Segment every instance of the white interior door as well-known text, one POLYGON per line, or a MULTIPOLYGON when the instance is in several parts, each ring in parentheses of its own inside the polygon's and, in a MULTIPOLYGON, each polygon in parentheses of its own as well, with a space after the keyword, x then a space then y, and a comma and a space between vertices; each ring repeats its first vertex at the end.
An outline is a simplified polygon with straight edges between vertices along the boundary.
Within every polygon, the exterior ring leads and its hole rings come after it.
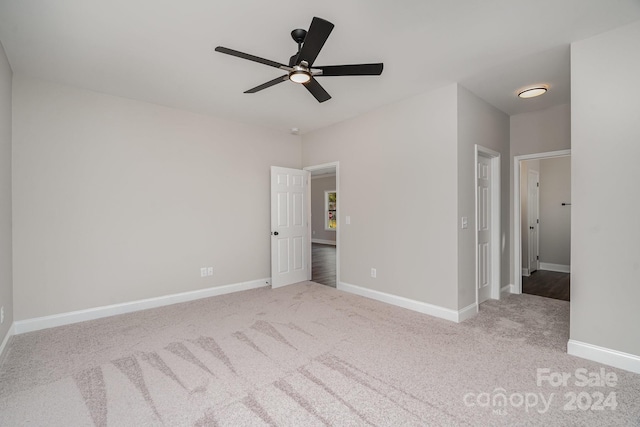
POLYGON ((477 253, 477 265, 478 303, 481 303, 490 298, 491 293, 492 273, 492 224, 493 226, 492 215, 491 172, 491 159, 479 154, 477 168, 477 240, 478 244, 477 253))
POLYGON ((309 236, 309 230, 307 210, 308 206, 308 191, 309 171, 293 169, 271 166, 271 265, 272 287, 275 288, 303 281, 310 280, 310 269, 308 264, 309 236))
POLYGON ((527 204, 528 208, 529 242, 529 272, 530 274, 539 269, 539 241, 538 237, 539 225, 539 173, 534 170, 528 170, 528 195, 527 204))

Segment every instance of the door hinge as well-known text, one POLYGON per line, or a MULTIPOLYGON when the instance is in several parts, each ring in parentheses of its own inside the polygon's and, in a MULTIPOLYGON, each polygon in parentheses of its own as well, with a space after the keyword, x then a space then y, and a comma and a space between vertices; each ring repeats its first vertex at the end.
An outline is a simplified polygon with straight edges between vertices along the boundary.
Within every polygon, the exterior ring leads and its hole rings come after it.
POLYGON ((539 260, 539 256, 536 256, 536 260, 539 260))
POLYGON ((539 219, 537 219, 536 222, 537 223, 539 224, 539 219))
POLYGON ((538 183, 537 181, 536 186, 539 187, 539 182, 538 183))

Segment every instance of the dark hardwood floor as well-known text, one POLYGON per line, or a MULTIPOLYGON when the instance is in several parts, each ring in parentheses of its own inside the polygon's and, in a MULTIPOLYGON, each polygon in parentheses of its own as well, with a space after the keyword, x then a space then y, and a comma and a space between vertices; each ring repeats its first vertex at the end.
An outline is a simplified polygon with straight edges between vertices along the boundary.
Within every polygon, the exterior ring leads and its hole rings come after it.
POLYGON ((317 243, 312 243, 312 281, 336 288, 336 247, 332 245, 321 244, 317 243))
POLYGON ((551 298, 567 301, 570 301, 570 274, 541 270, 537 270, 528 277, 522 276, 522 292, 528 294, 536 295, 551 298))

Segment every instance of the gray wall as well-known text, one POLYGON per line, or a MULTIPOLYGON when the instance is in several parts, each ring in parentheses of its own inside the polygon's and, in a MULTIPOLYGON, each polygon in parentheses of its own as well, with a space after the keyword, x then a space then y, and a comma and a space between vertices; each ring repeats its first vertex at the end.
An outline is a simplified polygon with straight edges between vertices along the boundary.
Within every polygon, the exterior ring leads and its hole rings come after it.
POLYGON ((571 107, 567 104, 562 104, 545 109, 528 113, 517 114, 510 117, 510 145, 512 157, 520 155, 554 151, 571 148, 571 107))
POLYGON ((540 262, 566 266, 570 266, 571 242, 571 206, 562 206, 563 202, 571 203, 571 157, 566 157, 540 160, 540 191, 539 195, 540 221, 539 250, 540 262))
POLYGON ((311 183, 311 202, 312 224, 312 239, 317 239, 334 242, 336 241, 336 231, 329 231, 325 230, 325 199, 324 201, 325 191, 336 191, 336 178, 334 177, 312 178, 311 183))
POLYGON ((307 166, 340 161, 340 249, 341 281, 347 283, 451 309, 458 310, 457 283, 457 224, 457 85, 454 84, 389 105, 332 126, 304 135, 303 140, 303 164, 307 166), (370 268, 377 268, 377 278, 370 278, 370 268), (351 216, 351 225, 345 224, 344 217, 351 216))
POLYGON ((12 199, 11 178, 12 168, 11 164, 12 150, 12 71, 3 48, 0 43, 0 306, 4 306, 4 323, 0 325, 0 343, 4 340, 13 321, 13 295, 12 272, 12 199))
POLYGON ((509 118, 459 85, 452 85, 387 106, 356 118, 303 136, 303 164, 309 165, 340 161, 341 184, 341 280, 347 283, 455 310, 465 307, 475 302, 475 218, 474 144, 480 144, 502 153, 503 185, 502 204, 503 234, 506 244, 503 250, 503 285, 508 283, 508 186, 509 118), (463 231, 459 228, 460 216, 469 216, 469 228, 463 231), (377 279, 370 278, 370 268, 377 268, 377 279), (351 225, 345 225, 344 216, 351 216, 351 225))
POLYGON ((640 36, 640 21, 630 25, 573 44, 571 56, 572 72, 572 190, 571 321, 570 338, 574 340, 640 356, 640 342, 637 331, 640 320, 640 285, 640 223, 637 218, 640 207, 640 169, 637 164, 640 157, 640 87, 637 80, 640 75, 640 58, 638 47, 640 36))
POLYGON ((301 168, 300 137, 160 106, 53 84, 15 74, 13 87, 14 113, 13 163, 14 283, 15 318, 19 320, 270 277, 269 195, 270 165, 301 168), (214 276, 200 278, 200 267, 214 267, 214 276))
POLYGON ((475 221, 475 143, 501 153, 501 205, 500 209, 501 225, 500 243, 505 242, 500 248, 501 259, 500 288, 510 283, 509 274, 510 231, 509 226, 509 176, 508 172, 509 152, 509 116, 485 102, 463 87, 458 85, 458 153, 457 168, 458 236, 458 307, 463 308, 476 302, 475 280, 476 272, 475 232, 476 228, 475 221), (460 219, 464 216, 469 217, 469 227, 461 230, 460 219))

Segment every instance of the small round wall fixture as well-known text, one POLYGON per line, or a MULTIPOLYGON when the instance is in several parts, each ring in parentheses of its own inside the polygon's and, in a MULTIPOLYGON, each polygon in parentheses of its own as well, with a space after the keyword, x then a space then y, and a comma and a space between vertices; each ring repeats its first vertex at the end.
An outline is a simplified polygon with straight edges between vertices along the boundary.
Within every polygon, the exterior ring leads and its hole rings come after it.
POLYGON ((518 93, 518 97, 526 99, 529 98, 533 98, 542 95, 546 93, 548 89, 548 87, 543 85, 538 85, 540 86, 531 87, 521 90, 518 93))

